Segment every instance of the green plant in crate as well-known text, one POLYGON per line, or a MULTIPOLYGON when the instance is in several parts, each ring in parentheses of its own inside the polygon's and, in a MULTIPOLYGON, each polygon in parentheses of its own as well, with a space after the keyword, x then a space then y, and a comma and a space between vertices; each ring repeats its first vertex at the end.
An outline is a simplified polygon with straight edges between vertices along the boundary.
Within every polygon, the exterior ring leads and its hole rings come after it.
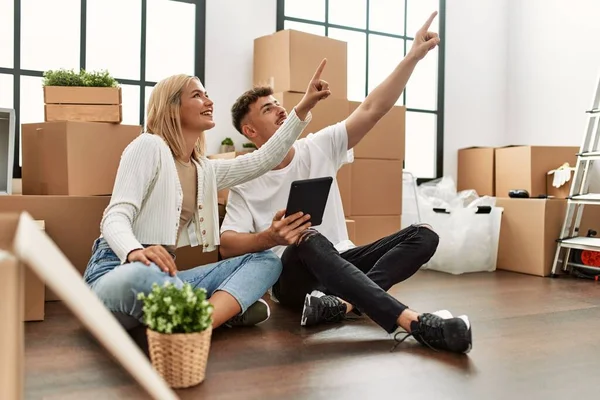
POLYGON ((201 332, 207 329, 212 323, 213 306, 208 301, 206 297, 207 293, 204 288, 193 289, 189 283, 185 283, 181 289, 171 283, 167 282, 162 286, 154 283, 151 292, 147 295, 139 293, 137 298, 143 301, 144 322, 151 330, 165 334, 201 332))
POLYGON ((119 85, 117 81, 106 70, 100 71, 88 72, 84 70, 77 72, 73 70, 60 69, 58 70, 49 70, 44 72, 43 86, 62 86, 85 87, 118 87, 119 85))
POLYGON ((233 146, 234 144, 233 140, 230 138, 228 137, 222 140, 221 145, 226 146, 233 146))

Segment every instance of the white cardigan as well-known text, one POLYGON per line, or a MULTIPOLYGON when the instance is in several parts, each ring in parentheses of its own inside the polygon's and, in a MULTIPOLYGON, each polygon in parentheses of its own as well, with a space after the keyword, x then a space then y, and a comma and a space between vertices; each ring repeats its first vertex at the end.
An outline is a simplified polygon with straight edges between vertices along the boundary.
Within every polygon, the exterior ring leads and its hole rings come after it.
POLYGON ((219 243, 217 191, 249 181, 276 167, 285 157, 291 147, 313 117, 310 111, 304 121, 299 120, 294 109, 276 133, 265 145, 251 153, 230 160, 201 158, 199 163, 195 162, 198 173, 198 207, 186 234, 182 233, 180 240, 176 239, 178 231, 183 195, 172 153, 165 141, 158 135, 143 133, 129 144, 122 154, 110 203, 104 212, 100 228, 102 235, 123 264, 131 251, 153 244, 185 246, 189 244, 195 246, 203 243, 205 252, 214 251, 219 243))

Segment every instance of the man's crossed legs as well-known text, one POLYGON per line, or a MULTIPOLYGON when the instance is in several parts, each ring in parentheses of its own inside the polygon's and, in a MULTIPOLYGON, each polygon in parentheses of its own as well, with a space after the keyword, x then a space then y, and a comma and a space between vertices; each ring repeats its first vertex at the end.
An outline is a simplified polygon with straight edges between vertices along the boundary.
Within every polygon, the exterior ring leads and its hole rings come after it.
POLYGON ((409 278, 434 255, 439 241, 438 235, 426 226, 413 225, 368 245, 353 248, 340 254, 328 240, 314 229, 307 230, 295 245, 290 245, 282 255, 283 272, 273 288, 273 294, 283 306, 302 311, 301 325, 313 325, 323 322, 337 322, 343 320, 348 312, 354 309, 358 312, 363 312, 389 333, 393 333, 400 326, 421 343, 433 348, 465 353, 471 350, 471 328, 467 316, 455 318, 447 311, 430 314, 418 314, 387 293, 392 286, 409 278))

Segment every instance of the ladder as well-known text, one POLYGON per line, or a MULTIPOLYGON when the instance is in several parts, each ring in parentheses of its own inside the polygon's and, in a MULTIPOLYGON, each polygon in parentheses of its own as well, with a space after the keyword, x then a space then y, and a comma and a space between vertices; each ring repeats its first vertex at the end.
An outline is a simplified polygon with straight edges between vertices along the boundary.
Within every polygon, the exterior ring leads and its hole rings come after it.
POLYGON ((592 108, 587 112, 588 120, 584 139, 577 157, 577 163, 567 203, 567 208, 560 236, 557 240, 557 246, 552 269, 552 277, 557 277, 559 272, 569 272, 573 266, 583 269, 592 270, 600 274, 600 268, 570 263, 571 250, 575 249, 582 250, 600 251, 600 238, 580 236, 579 231, 582 216, 585 205, 600 205, 600 194, 588 193, 590 173, 595 160, 600 160, 600 148, 599 144, 600 134, 600 77, 593 98, 592 108))

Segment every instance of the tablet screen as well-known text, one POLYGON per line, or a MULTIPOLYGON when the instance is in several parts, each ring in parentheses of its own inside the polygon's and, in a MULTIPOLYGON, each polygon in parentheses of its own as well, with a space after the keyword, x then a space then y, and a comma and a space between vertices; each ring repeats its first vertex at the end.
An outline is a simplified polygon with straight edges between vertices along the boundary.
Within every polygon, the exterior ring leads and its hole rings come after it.
POLYGON ((291 184, 286 211, 286 216, 294 214, 298 212, 302 212, 311 216, 310 221, 312 226, 317 226, 321 224, 328 197, 333 179, 332 177, 322 177, 295 181, 291 184))

